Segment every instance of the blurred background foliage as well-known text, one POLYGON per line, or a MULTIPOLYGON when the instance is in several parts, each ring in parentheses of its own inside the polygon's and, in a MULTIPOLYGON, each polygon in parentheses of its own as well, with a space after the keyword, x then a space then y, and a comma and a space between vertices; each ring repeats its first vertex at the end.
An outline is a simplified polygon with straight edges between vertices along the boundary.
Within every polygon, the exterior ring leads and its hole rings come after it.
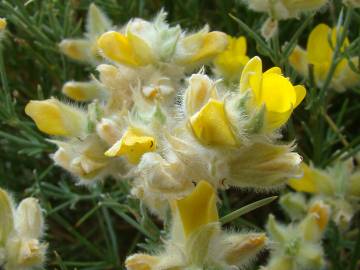
MULTIPOLYGON (((55 149, 24 114, 24 105, 31 99, 40 99, 56 96, 63 100, 61 93, 62 84, 69 80, 87 80, 90 73, 97 74, 92 67, 69 60, 59 52, 57 44, 64 38, 81 37, 84 30, 84 22, 89 4, 93 2, 106 12, 116 25, 122 25, 133 17, 152 18, 162 8, 168 12, 168 21, 172 24, 179 24, 190 31, 198 29, 208 23, 213 30, 220 30, 235 36, 246 35, 248 43, 248 55, 253 56, 259 54, 263 57, 267 66, 279 64, 284 68, 285 74, 300 83, 304 83, 289 66, 286 56, 273 44, 265 43, 277 56, 276 61, 261 54, 266 51, 259 42, 249 37, 249 32, 228 14, 231 14, 247 24, 256 35, 266 19, 265 15, 249 11, 241 0, 61 0, 0 0, 0 16, 8 20, 8 31, 0 46, 0 72, 1 84, 0 107, 0 186, 12 191, 16 199, 31 195, 38 197, 46 211, 48 227, 47 238, 50 243, 50 251, 47 269, 121 269, 123 259, 136 249, 154 251, 156 244, 160 242, 164 231, 159 222, 148 214, 139 202, 127 196, 129 185, 125 182, 116 182, 110 179, 104 184, 86 188, 74 185, 72 177, 64 171, 53 166, 49 156, 55 149)), ((307 160, 313 160, 316 165, 323 167, 342 156, 350 157, 360 150, 359 101, 360 88, 349 89, 343 94, 329 93, 324 103, 315 102, 318 90, 308 85, 309 94, 305 106, 296 110, 295 114, 286 131, 285 140, 297 140, 300 154, 307 160)), ((326 9, 306 19, 281 22, 279 40, 280 47, 292 38, 300 27, 304 29, 295 41, 304 46, 310 31, 316 24, 323 22, 333 26, 338 23, 341 10, 341 1, 335 1, 326 9)), ((355 249, 354 242, 345 241, 334 226, 330 228, 327 246, 329 257, 338 259, 338 263, 332 265, 332 269, 350 269, 350 258, 355 252, 343 252, 355 249)), ((277 216, 285 218, 277 208, 275 202, 232 222, 239 230, 262 229, 269 213, 275 211, 277 216)), ((222 194, 221 215, 226 214, 246 204, 269 195, 233 190, 222 194)), ((360 56, 360 11, 355 9, 349 28, 348 36, 353 43, 354 53, 360 56)))

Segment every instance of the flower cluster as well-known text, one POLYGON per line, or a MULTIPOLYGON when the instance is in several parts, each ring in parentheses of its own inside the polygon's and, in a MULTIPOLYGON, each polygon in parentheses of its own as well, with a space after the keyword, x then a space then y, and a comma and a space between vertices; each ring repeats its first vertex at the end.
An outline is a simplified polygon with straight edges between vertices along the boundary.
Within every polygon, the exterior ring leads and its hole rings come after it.
MULTIPOLYGON (((313 195, 313 199, 321 199, 331 207, 332 211, 332 218, 336 224, 338 224, 340 228, 347 228, 349 225, 352 218, 359 207, 358 203, 360 199, 360 170, 353 164, 353 160, 348 160, 347 162, 339 161, 325 170, 315 168, 311 165, 309 166, 304 163, 302 165, 304 173, 303 177, 300 179, 293 179, 289 180, 289 185, 298 192, 305 192, 313 195)), ((299 203, 303 205, 307 204, 299 203)))
MULTIPOLYGON (((80 184, 92 185, 111 177, 116 180, 129 179, 131 184, 131 195, 141 200, 148 209, 160 219, 165 219, 167 213, 171 212, 171 231, 161 250, 154 254, 137 253, 128 257, 125 264, 128 270, 201 269, 238 269, 245 266, 268 244, 273 247, 270 260, 262 269, 319 269, 324 266, 324 257, 320 242, 329 219, 348 225, 356 209, 350 198, 360 198, 359 173, 345 163, 340 163, 326 172, 301 164, 302 158, 295 150, 295 142, 282 142, 281 131, 306 96, 305 86, 294 84, 277 65, 265 70, 260 56, 248 57, 246 37, 232 37, 222 32, 211 31, 207 25, 197 32, 184 31, 179 25, 171 26, 166 22, 166 12, 162 11, 150 22, 136 17, 121 27, 115 27, 102 11, 92 3, 88 13, 86 33, 82 39, 65 39, 59 45, 60 51, 74 60, 96 66, 97 73, 88 81, 68 81, 62 88, 62 93, 79 105, 54 98, 29 101, 24 111, 35 123, 39 130, 51 136, 50 141, 58 147, 52 155, 54 162, 72 174, 80 184), (276 190, 288 184, 296 190, 318 194, 307 201, 300 193, 284 195, 280 203, 293 221, 287 226, 280 224, 271 215, 267 225, 270 241, 264 233, 250 232, 236 233, 222 230, 217 210, 218 190, 232 187, 265 190, 276 190)), ((309 76, 308 66, 312 66, 317 87, 323 87, 334 57, 334 43, 341 54, 349 44, 347 37, 340 46, 337 35, 343 31, 320 24, 310 34, 306 51, 297 46, 289 57, 289 62, 300 75, 309 76)), ((299 16, 303 12, 316 10, 326 5, 327 1, 247 1, 251 9, 268 13, 272 20, 281 20, 299 16)), ((350 67, 355 58, 340 61, 330 82, 331 87, 340 91, 359 82, 359 78, 350 67)), ((29 261, 39 264, 43 261, 45 246, 34 240, 41 236, 42 228, 41 214, 38 207, 38 233, 32 233, 30 238, 37 257, 29 261)), ((13 256, 5 252, 10 270, 13 256)), ((12 241, 4 241, 7 250, 12 241)))
POLYGON ((42 265, 45 259, 47 244, 41 242, 40 238, 42 237, 44 229, 44 223, 41 209, 38 202, 35 198, 27 198, 21 201, 19 205, 15 208, 14 204, 12 199, 6 191, 0 189, 0 218, 1 222, 0 231, 0 267, 4 267, 5 270, 25 270, 34 268, 42 265))
MULTIPOLYGON (((95 49, 96 55, 104 57, 97 67, 100 76, 89 82, 67 82, 63 88, 63 93, 75 101, 89 102, 81 107, 70 105, 53 98, 41 101, 30 101, 25 110, 42 132, 55 136, 52 140, 59 148, 53 156, 55 162, 79 178, 82 183, 91 183, 109 176, 116 178, 130 176, 134 179, 132 194, 145 201, 154 213, 161 213, 167 200, 181 198, 193 189, 193 183, 205 179, 217 188, 231 186, 263 188, 275 188, 284 184, 288 178, 301 176, 298 166, 301 160, 300 156, 293 151, 293 144, 279 143, 279 131, 305 96, 305 87, 292 84, 282 73, 280 68, 275 67, 263 72, 261 58, 255 57, 250 60, 246 55, 246 41, 244 37, 232 38, 221 32, 210 32, 207 26, 195 33, 184 32, 178 25, 171 27, 165 21, 166 13, 162 11, 152 22, 134 18, 118 31, 108 29, 109 21, 93 4, 89 10, 87 36, 97 36, 96 40, 92 39, 86 41, 95 49), (190 73, 213 61, 217 80, 212 79, 201 70, 184 79, 190 73), (223 76, 233 83, 220 80, 223 76), (235 60, 230 56, 239 54, 235 60)), ((73 41, 67 40, 61 43, 64 52, 72 56, 63 45, 73 41)), ((88 48, 76 47, 76 51, 85 52, 88 48)))

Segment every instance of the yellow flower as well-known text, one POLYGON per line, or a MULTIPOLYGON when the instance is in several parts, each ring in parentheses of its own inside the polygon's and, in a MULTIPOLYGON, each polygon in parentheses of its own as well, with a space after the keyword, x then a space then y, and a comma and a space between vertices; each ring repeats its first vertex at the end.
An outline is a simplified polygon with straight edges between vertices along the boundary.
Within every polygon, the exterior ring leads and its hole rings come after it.
POLYGON ((287 122, 292 112, 301 102, 306 95, 306 91, 304 87, 300 85, 293 86, 290 81, 281 74, 281 69, 277 67, 272 68, 263 73, 262 70, 262 63, 260 57, 253 57, 246 65, 243 70, 240 81, 240 92, 244 92, 251 90, 253 102, 256 107, 261 108, 261 106, 265 106, 266 112, 265 118, 266 130, 270 131, 279 128, 287 122))
POLYGON ((143 135, 138 131, 133 128, 129 128, 125 133, 120 140, 115 143, 112 147, 105 152, 105 155, 109 157, 121 156, 124 155, 130 163, 137 164, 140 160, 143 154, 147 152, 152 152, 156 150, 156 143, 154 138, 150 136, 143 135))
POLYGON ((232 146, 236 145, 236 139, 232 131, 224 109, 224 103, 211 98, 201 109, 200 111, 193 115, 190 119, 190 125, 196 137, 203 143, 207 145, 225 145, 232 146))
POLYGON ((316 185, 313 179, 314 179, 314 174, 315 172, 310 169, 305 163, 301 163, 301 167, 304 173, 302 178, 300 179, 291 179, 288 181, 288 185, 297 191, 314 193, 317 190, 316 185))
POLYGON ((47 246, 47 244, 42 243, 37 239, 43 236, 43 217, 41 209, 37 199, 33 198, 27 198, 21 201, 18 207, 15 209, 12 200, 5 190, 0 189, 0 218, 1 222, 0 231, 0 263, 4 269, 28 269, 38 267, 44 262, 47 246))
MULTIPOLYGON (((290 63, 298 73, 308 78, 308 66, 309 64, 313 65, 314 77, 316 83, 318 87, 321 87, 326 79, 328 73, 331 65, 334 51, 333 49, 336 45, 338 33, 339 31, 335 28, 332 29, 328 26, 324 24, 319 24, 313 29, 308 38, 306 51, 297 46, 292 53, 289 58, 290 63), (329 36, 331 41, 332 44, 329 43, 329 36)), ((360 82, 359 76, 349 67, 348 60, 342 59, 338 64, 331 80, 331 87, 338 91, 342 91, 360 82)), ((346 37, 341 48, 343 51, 349 43, 346 37)), ((356 62, 357 60, 357 56, 350 60, 356 62)))
POLYGON ((97 42, 98 47, 104 56, 115 62, 126 65, 134 67, 144 66, 153 62, 154 58, 152 50, 147 43, 143 39, 136 35, 129 32, 125 35, 118 32, 113 31, 109 31, 100 36, 97 42))
POLYGON ((249 60, 249 58, 246 54, 247 47, 246 42, 246 38, 242 36, 237 38, 234 38, 228 35, 228 45, 225 51, 224 51, 217 56, 214 61, 215 68, 218 73, 226 79, 231 80, 239 80, 242 70, 245 65, 249 60))
POLYGON ((50 135, 67 136, 81 136, 86 129, 87 121, 85 113, 77 109, 63 103, 54 98, 40 101, 31 101, 26 105, 25 109, 25 113, 32 118, 39 130, 50 135))
POLYGON ((180 64, 191 65, 198 65, 206 62, 212 59, 225 50, 228 43, 227 35, 225 33, 217 31, 209 32, 208 33, 206 29, 194 34, 188 36, 181 40, 179 47, 184 52, 176 59, 180 64))
MULTIPOLYGON (((304 171, 304 176, 300 179, 291 179, 288 183, 288 185, 297 191, 311 193, 315 196, 321 197, 325 202, 331 206, 332 214, 332 219, 342 228, 347 228, 351 219, 355 213, 357 207, 355 202, 360 196, 357 188, 358 172, 353 170, 352 164, 350 165, 351 160, 343 162, 335 162, 333 166, 323 170, 302 164, 302 167, 304 171)), ((312 209, 318 209, 316 207, 312 209)))
POLYGON ((188 236, 195 231, 200 227, 207 224, 218 221, 218 214, 216 204, 216 194, 214 189, 208 182, 204 181, 200 181, 190 195, 180 200, 176 201, 176 205, 182 224, 183 230, 185 235, 188 236))
POLYGON ((6 29, 7 23, 6 19, 4 18, 0 18, 0 32, 6 29))
POLYGON ((102 92, 99 86, 94 82, 82 82, 70 81, 66 83, 65 83, 62 89, 62 92, 67 96, 72 99, 76 101, 85 102, 90 101, 96 99, 101 99, 102 97, 102 92))
MULTIPOLYGON (((328 185, 330 181, 329 176, 325 173, 312 167, 310 167, 304 163, 301 164, 301 169, 302 169, 304 173, 302 178, 298 179, 291 179, 288 181, 288 185, 297 191, 302 192, 315 193, 319 193, 322 189, 322 193, 327 185, 327 190, 331 189, 331 185, 328 185)), ((326 191, 327 194, 330 191, 326 191)))

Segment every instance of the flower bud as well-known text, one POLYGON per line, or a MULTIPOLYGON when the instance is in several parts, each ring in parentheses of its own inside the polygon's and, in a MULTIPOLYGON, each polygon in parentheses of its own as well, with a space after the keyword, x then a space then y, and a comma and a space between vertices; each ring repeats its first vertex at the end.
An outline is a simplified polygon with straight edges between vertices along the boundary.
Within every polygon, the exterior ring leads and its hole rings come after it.
POLYGON ((102 90, 98 84, 94 82, 84 82, 68 81, 70 82, 65 83, 62 89, 62 92, 67 96, 72 99, 76 101, 84 102, 91 101, 95 99, 103 99, 104 95, 104 94, 102 90))
POLYGON ((31 101, 26 105, 25 109, 25 113, 33 119, 39 130, 50 135, 67 136, 79 136, 83 135, 86 130, 87 124, 86 114, 78 109, 71 106, 63 103, 54 98, 40 101, 31 101))
POLYGON ((103 55, 111 60, 115 62, 133 67, 137 67, 147 65, 152 61, 152 57, 150 55, 151 50, 148 46, 145 41, 135 35, 129 33, 126 36, 118 32, 110 31, 103 34, 97 41, 97 45, 103 55))
POLYGON ((293 145, 279 145, 267 143, 256 143, 242 148, 240 152, 229 159, 227 163, 229 167, 229 174, 227 182, 230 185, 241 187, 274 188, 278 187, 286 183, 287 180, 292 177, 298 177, 302 174, 299 169, 299 165, 301 161, 301 157, 297 153, 293 152, 293 145))
POLYGON ((103 33, 111 28, 111 23, 109 19, 107 17, 97 5, 93 3, 91 3, 89 7, 89 8, 87 16, 87 26, 86 24, 88 34, 91 36, 97 36, 103 34, 103 33))
POLYGON ((193 115, 201 109, 208 101, 211 97, 216 99, 217 95, 216 90, 214 83, 210 80, 208 76, 200 74, 193 74, 189 80, 189 85, 185 93, 185 112, 189 117, 193 115))
POLYGON ((269 17, 263 24, 261 28, 261 34, 268 42, 276 33, 277 35, 278 27, 278 21, 276 20, 274 20, 269 17))
POLYGON ((315 213, 317 216, 317 223, 321 231, 323 231, 326 227, 328 223, 330 215, 330 207, 321 201, 316 201, 311 205, 309 209, 309 213, 315 213))
POLYGON ((224 252, 225 254, 225 258, 226 262, 230 265, 235 265, 239 266, 245 263, 255 256, 260 250, 264 248, 265 244, 266 244, 267 238, 264 233, 250 233, 248 234, 235 234, 229 235, 224 239, 226 248, 224 252))
POLYGON ((179 50, 177 60, 180 64, 191 65, 198 65, 206 62, 212 59, 225 50, 228 43, 227 35, 224 33, 216 31, 210 32, 206 28, 196 33, 188 36, 181 40, 179 46, 179 50))
POLYGON ((138 253, 140 254, 135 254, 126 258, 125 265, 126 269, 129 270, 150 270, 154 269, 154 268, 159 261, 160 260, 156 257, 150 255, 144 254, 142 254, 138 253))
POLYGON ((107 146, 96 136, 90 136, 80 142, 78 141, 65 143, 63 142, 55 142, 59 147, 59 148, 52 157, 56 164, 62 167, 82 180, 91 180, 96 179, 102 176, 109 163, 109 158, 103 155, 107 146))
POLYGON ((88 40, 80 39, 64 39, 66 40, 62 40, 59 44, 59 48, 62 53, 71 58, 75 60, 82 61, 88 61, 91 57, 91 45, 89 41, 88 40))
POLYGON ((38 238, 42 235, 44 227, 43 215, 39 204, 36 198, 27 198, 22 200, 18 206, 15 213, 16 222, 15 224, 15 228, 20 237, 27 238, 27 239, 34 238, 38 238))

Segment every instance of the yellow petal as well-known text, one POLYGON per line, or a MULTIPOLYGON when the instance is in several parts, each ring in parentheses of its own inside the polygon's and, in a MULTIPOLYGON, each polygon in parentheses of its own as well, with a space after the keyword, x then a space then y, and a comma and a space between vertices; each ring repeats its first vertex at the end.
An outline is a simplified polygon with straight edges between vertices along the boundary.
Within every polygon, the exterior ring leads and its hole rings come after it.
POLYGON ((232 146, 236 145, 236 140, 228 122, 224 109, 224 103, 213 99, 210 99, 208 103, 197 113, 190 118, 190 124, 195 135, 201 142, 207 145, 225 145, 232 146))
POLYGON ((330 63, 328 62, 322 62, 324 63, 319 63, 314 65, 314 78, 316 83, 320 88, 323 84, 323 83, 325 80, 330 67, 330 63))
POLYGON ((292 188, 296 190, 296 191, 313 193, 317 192, 317 189, 315 179, 315 175, 311 168, 304 163, 303 164, 302 162, 301 167, 304 173, 303 177, 300 179, 291 179, 288 181, 288 185, 292 188))
POLYGON ((330 46, 329 41, 329 36, 331 33, 331 29, 325 24, 318 24, 312 31, 309 36, 307 44, 307 55, 309 63, 314 64, 314 65, 319 64, 330 63, 332 58, 333 52, 330 46))
POLYGON ((124 155, 130 163, 137 164, 140 160, 143 154, 147 152, 151 152, 156 150, 156 146, 154 138, 150 136, 146 136, 141 134, 137 131, 132 128, 129 128, 118 142, 117 142, 109 149, 105 153, 105 155, 111 157, 124 155))
POLYGON ((279 128, 285 124, 287 122, 291 115, 293 111, 293 110, 291 107, 288 111, 282 112, 278 112, 266 111, 266 114, 265 129, 267 132, 271 132, 279 128))
POLYGON ((318 201, 311 206, 309 210, 309 213, 313 213, 317 214, 317 223, 321 231, 323 231, 327 225, 329 220, 330 213, 330 209, 328 205, 324 204, 322 201, 318 201))
POLYGON ((307 53, 305 50, 298 46, 296 46, 292 52, 289 57, 289 62, 292 67, 301 75, 303 76, 307 76, 308 72, 308 64, 307 53))
POLYGON ((228 41, 227 38, 226 34, 221 32, 215 31, 211 32, 210 32, 203 35, 202 43, 198 51, 189 59, 189 63, 191 63, 195 64, 199 62, 203 62, 208 60, 214 57, 220 53, 225 50, 228 41))
POLYGON ((89 61, 90 58, 91 44, 88 40, 82 39, 64 39, 59 45, 60 51, 67 56, 75 60, 82 61, 89 61))
POLYGON ((0 31, 2 31, 6 28, 7 24, 7 22, 5 18, 0 18, 0 31))
POLYGON ((138 59, 141 63, 141 65, 146 65, 151 63, 154 61, 155 57, 153 53, 151 48, 149 46, 143 39, 129 31, 127 33, 127 37, 132 48, 133 48, 134 52, 138 58, 138 59))
POLYGON ((269 73, 264 73, 263 76, 262 85, 259 97, 257 101, 259 105, 265 104, 268 111, 272 112, 283 113, 288 111, 293 108, 296 102, 296 93, 294 88, 290 81, 286 78, 276 73, 271 72, 269 73))
POLYGON ((141 64, 136 57, 134 50, 129 42, 128 38, 122 34, 118 32, 113 31, 109 31, 100 36, 97 42, 98 47, 104 55, 106 57, 116 62, 127 65, 132 66, 140 66, 141 64))
POLYGON ((71 81, 66 83, 65 83, 62 89, 62 91, 65 95, 74 100, 82 102, 90 101, 101 97, 101 91, 97 85, 93 82, 79 82, 71 81))
POLYGON ((278 67, 273 67, 264 72, 264 76, 266 74, 270 74, 272 73, 280 75, 282 75, 282 72, 280 68, 278 67))
POLYGON ((261 59, 257 56, 256 56, 251 59, 248 62, 245 66, 242 72, 242 74, 240 80, 240 91, 241 93, 251 89, 255 96, 259 96, 258 95, 260 91, 262 76, 262 63, 261 59), (251 84, 250 82, 251 79, 251 84))
POLYGON ((240 37, 233 39, 232 40, 230 44, 230 49, 237 52, 238 55, 245 55, 247 50, 247 45, 246 38, 244 36, 240 36, 240 37))
POLYGON ((294 87, 296 95, 296 103, 295 101, 294 108, 295 108, 300 104, 305 97, 306 95, 306 90, 304 86, 300 85, 298 85, 294 86, 294 87))
POLYGON ((187 236, 203 225, 214 222, 218 222, 218 214, 216 204, 216 196, 214 188, 206 181, 200 181, 190 195, 189 195, 183 199, 176 201, 176 205, 179 213, 185 235, 187 236))
POLYGON ((213 83, 208 76, 201 74, 193 74, 189 80, 189 86, 186 90, 185 95, 185 107, 187 115, 192 115, 199 111, 207 102, 211 97, 216 98, 217 94, 213 83))
POLYGON ((249 59, 246 55, 246 37, 233 38, 228 36, 229 44, 226 50, 218 55, 214 60, 214 64, 217 72, 226 79, 231 80, 237 80, 240 78, 242 70, 249 59))
POLYGON ((85 115, 80 111, 68 105, 62 103, 57 100, 52 98, 47 100, 37 101, 31 101, 26 105, 25 109, 25 113, 33 119, 39 130, 50 135, 69 136, 80 136, 84 130, 87 123, 85 115))

